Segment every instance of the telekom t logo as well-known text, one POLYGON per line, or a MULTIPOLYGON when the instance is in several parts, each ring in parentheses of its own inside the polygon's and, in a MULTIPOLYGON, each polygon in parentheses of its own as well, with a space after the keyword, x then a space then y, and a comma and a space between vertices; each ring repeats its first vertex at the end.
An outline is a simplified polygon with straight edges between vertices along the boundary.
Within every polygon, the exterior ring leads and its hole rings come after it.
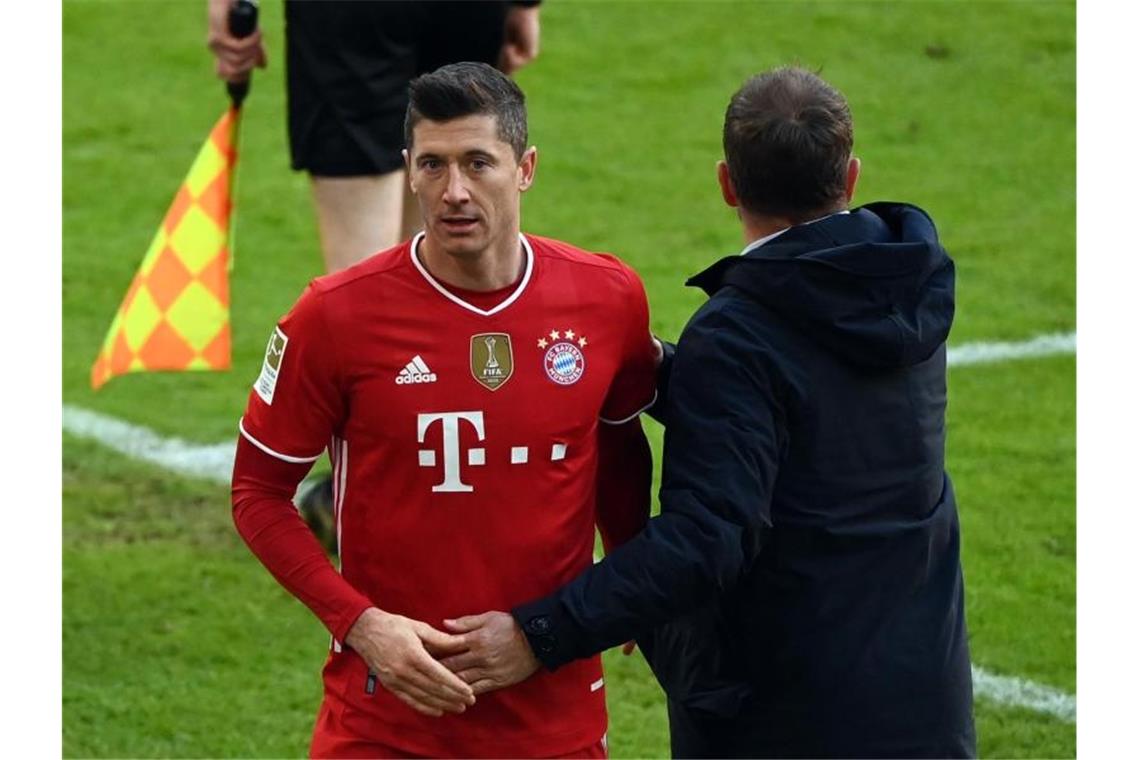
MULTIPOLYGON (((461 421, 467 422, 475 432, 478 443, 486 439, 483 411, 461 411, 417 414, 417 441, 422 445, 425 441, 427 432, 437 421, 442 423, 443 461, 444 481, 432 487, 432 492, 471 492, 475 489, 462 481, 460 469, 461 461, 461 421)), ((486 462, 486 450, 482 447, 466 448, 466 461, 468 466, 483 466, 486 462)), ((529 449, 524 446, 512 446, 510 450, 510 465, 526 465, 529 459, 529 449)), ((432 449, 420 449, 417 454, 420 467, 435 467, 437 459, 436 451, 432 449)), ((555 462, 565 459, 567 448, 566 443, 554 442, 551 447, 550 461, 555 462)))
MULTIPOLYGON (((433 492, 472 492, 473 487, 462 482, 460 474, 460 446, 459 435, 460 421, 465 420, 473 426, 480 442, 485 439, 483 416, 482 411, 464 411, 427 414, 418 414, 417 419, 417 434, 419 443, 424 443, 427 430, 437 421, 441 421, 443 430, 443 457, 444 481, 432 488, 433 492)), ((468 465, 482 465, 485 461, 485 450, 481 448, 469 448, 468 457, 468 465)), ((419 454, 419 462, 421 466, 435 466, 435 451, 420 449, 419 454)))

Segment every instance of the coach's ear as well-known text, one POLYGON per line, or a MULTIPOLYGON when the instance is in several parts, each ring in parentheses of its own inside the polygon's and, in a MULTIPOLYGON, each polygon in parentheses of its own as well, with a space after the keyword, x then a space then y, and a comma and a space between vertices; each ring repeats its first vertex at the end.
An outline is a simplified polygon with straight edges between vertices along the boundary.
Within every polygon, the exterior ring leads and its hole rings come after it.
POLYGON ((717 176, 723 199, 727 205, 734 208, 738 208, 739 204, 729 171, 727 164, 723 159, 717 162, 717 176))
POLYGON ((849 159, 846 176, 845 189, 846 199, 848 203, 852 200, 859 175, 861 167, 861 161, 857 158, 853 157, 849 159))
POLYGON ((533 185, 537 162, 537 148, 531 145, 524 153, 519 162, 519 192, 525 192, 533 185))

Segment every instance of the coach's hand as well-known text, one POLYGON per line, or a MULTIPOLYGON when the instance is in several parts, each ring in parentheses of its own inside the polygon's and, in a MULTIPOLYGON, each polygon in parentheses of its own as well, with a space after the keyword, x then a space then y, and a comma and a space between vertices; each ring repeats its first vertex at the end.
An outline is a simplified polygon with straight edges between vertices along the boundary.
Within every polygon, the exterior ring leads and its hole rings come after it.
POLYGON ((462 641, 466 651, 443 658, 440 662, 465 682, 470 684, 476 695, 515 684, 526 679, 538 669, 540 664, 534 656, 524 633, 510 614, 502 611, 491 612, 444 621, 444 625, 462 641))
POLYGON ((346 636, 345 643, 359 654, 377 676, 381 684, 403 702, 422 714, 439 717, 445 712, 461 713, 476 701, 473 689, 432 657, 462 650, 465 646, 459 637, 449 635, 419 621, 369 608, 359 617, 346 636))

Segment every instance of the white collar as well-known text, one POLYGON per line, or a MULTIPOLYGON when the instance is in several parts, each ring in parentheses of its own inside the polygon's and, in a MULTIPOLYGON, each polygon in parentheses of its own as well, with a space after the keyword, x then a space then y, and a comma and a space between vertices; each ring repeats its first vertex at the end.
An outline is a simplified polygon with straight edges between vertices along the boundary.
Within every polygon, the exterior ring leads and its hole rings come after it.
POLYGON ((518 234, 526 256, 526 264, 524 273, 516 288, 501 302, 489 310, 483 310, 467 302, 450 291, 430 274, 420 261, 417 255, 418 246, 424 237, 425 233, 421 231, 414 236, 409 248, 412 262, 417 269, 430 285, 449 300, 466 309, 482 316, 491 316, 505 309, 520 297, 530 280, 534 266, 534 254, 529 242, 522 233, 518 234))
MULTIPOLYGON (((786 227, 775 232, 751 242, 741 251, 740 255, 746 254, 771 241, 790 229, 792 227, 786 227)), ((820 221, 836 215, 847 214, 851 212, 845 209, 807 222, 794 226, 802 226, 820 221)))

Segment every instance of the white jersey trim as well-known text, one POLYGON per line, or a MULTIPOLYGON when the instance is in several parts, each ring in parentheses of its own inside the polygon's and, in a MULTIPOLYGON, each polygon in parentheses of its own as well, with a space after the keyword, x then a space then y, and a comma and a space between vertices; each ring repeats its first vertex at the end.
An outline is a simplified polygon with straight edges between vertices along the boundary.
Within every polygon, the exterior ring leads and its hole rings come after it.
POLYGON ((421 231, 414 237, 410 246, 410 254, 412 262, 416 268, 427 281, 431 285, 440 293, 449 300, 466 309, 482 316, 491 316, 501 311, 509 306, 521 296, 528 284, 534 268, 534 253, 525 236, 520 233, 519 238, 527 257, 527 262, 523 276, 519 284, 509 296, 496 306, 488 310, 481 309, 465 301, 454 294, 433 277, 421 263, 416 253, 425 233, 421 231))
POLYGON ((334 436, 332 440, 333 445, 331 450, 335 453, 334 478, 334 507, 338 553, 338 560, 342 555, 341 551, 342 543, 342 517, 347 477, 348 455, 347 441, 334 436))
POLYGON ((262 443, 245 430, 242 420, 239 419, 239 431, 241 435, 262 451, 276 458, 286 462, 295 463, 310 463, 316 461, 321 456, 321 452, 311 457, 295 457, 281 453, 262 443))
POLYGON ((620 425, 631 421, 650 408, 657 402, 658 395, 656 388, 650 401, 632 414, 622 419, 616 420, 612 420, 599 416, 599 420, 605 424, 614 425, 620 425))

